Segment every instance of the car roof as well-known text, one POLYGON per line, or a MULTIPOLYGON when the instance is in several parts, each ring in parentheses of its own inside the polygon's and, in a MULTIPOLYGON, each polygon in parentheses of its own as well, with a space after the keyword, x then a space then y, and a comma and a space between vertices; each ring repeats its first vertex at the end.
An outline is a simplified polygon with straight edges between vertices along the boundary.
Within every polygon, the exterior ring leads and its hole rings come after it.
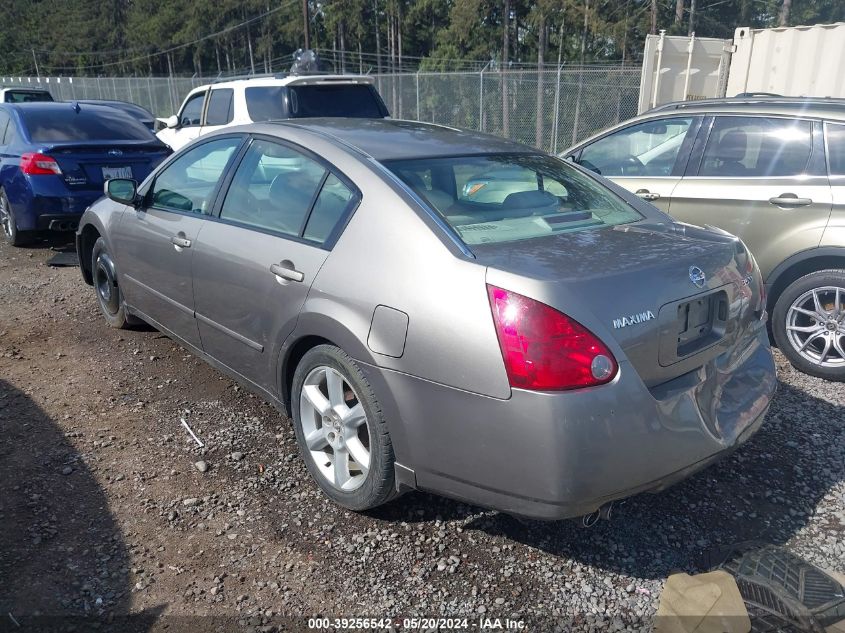
POLYGON ((293 85, 338 84, 353 84, 374 85, 375 81, 374 77, 367 75, 341 74, 301 75, 276 74, 274 75, 241 77, 237 78, 222 78, 210 84, 206 84, 193 89, 190 93, 206 90, 211 87, 215 88, 234 87, 273 87, 293 85))
POLYGON ((675 102, 660 105, 645 112, 641 116, 678 111, 694 114, 721 113, 748 113, 793 116, 805 116, 841 120, 845 120, 845 99, 806 97, 750 96, 675 102))
POLYGON ((488 134, 415 121, 394 119, 332 118, 315 118, 311 119, 292 119, 268 122, 272 126, 294 127, 314 133, 364 153, 380 161, 406 159, 484 154, 515 153, 539 153, 537 149, 488 134))

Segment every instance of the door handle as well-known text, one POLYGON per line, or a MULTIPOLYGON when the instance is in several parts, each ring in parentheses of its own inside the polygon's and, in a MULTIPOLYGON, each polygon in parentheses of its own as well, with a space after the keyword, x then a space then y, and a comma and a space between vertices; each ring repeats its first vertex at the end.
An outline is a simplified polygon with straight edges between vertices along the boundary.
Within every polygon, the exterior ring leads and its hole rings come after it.
POLYGON ((657 200, 661 197, 659 193, 653 193, 646 189, 640 189, 635 192, 635 194, 642 199, 649 201, 657 200))
POLYGON ((286 261, 285 263, 290 264, 290 268, 281 264, 273 264, 270 266, 270 270, 277 278, 297 282, 302 282, 304 279, 304 273, 300 271, 293 269, 291 263, 286 261))
POLYGON ((784 207, 791 207, 806 206, 813 203, 812 199, 808 198, 801 198, 791 193, 784 193, 779 196, 770 198, 769 202, 774 205, 784 207))
POLYGON ((190 248, 192 243, 190 239, 178 236, 173 236, 170 240, 172 244, 178 248, 190 248))

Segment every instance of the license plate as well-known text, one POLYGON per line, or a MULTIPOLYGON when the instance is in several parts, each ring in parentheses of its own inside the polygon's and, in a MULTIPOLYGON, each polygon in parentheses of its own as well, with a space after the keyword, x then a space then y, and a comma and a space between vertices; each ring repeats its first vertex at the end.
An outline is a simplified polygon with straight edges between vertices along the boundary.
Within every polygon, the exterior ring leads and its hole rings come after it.
POLYGON ((132 171, 131 167, 127 166, 125 167, 103 167, 102 172, 104 180, 119 178, 132 179, 132 171))
POLYGON ((678 325, 677 352, 679 357, 683 357, 712 342, 714 335, 716 339, 720 338, 727 316, 727 299, 726 294, 722 291, 681 303, 677 307, 678 317, 678 325))

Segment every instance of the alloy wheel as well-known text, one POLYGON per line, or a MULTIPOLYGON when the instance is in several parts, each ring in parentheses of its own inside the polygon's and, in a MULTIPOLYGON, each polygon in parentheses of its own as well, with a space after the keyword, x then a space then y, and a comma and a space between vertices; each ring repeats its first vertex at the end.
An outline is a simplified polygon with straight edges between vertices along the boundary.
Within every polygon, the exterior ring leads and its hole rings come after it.
POLYGON ((300 397, 300 416, 305 443, 320 473, 334 488, 346 492, 354 491, 365 483, 370 466, 371 454, 366 413, 355 391, 341 373, 329 366, 318 366, 309 372, 304 381, 300 397))
POLYGON ((795 299, 787 311, 786 322, 786 332, 788 340, 798 354, 808 361, 821 367, 834 368, 845 367, 845 288, 834 286, 824 286, 809 290, 795 299))
POLYGON ((113 274, 113 268, 111 262, 106 253, 101 253, 97 258, 95 263, 94 280, 98 297, 102 306, 112 315, 116 314, 120 307, 116 281, 113 274))
POLYGON ((13 220, 5 196, 0 195, 0 223, 2 226, 4 235, 8 238, 12 238, 12 224, 13 220))

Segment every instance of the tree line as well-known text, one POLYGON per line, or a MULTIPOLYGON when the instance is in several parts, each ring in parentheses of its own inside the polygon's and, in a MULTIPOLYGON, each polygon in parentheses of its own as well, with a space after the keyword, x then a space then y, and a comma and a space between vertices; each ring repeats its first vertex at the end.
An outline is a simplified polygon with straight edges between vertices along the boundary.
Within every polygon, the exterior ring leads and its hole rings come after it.
POLYGON ((307 24, 310 43, 330 69, 357 72, 390 72, 515 67, 542 64, 636 61, 641 55, 645 35, 663 30, 670 34, 695 34, 704 37, 731 37, 736 26, 765 27, 845 21, 845 2, 837 0, 192 0, 6 0, 4 17, 0 22, 0 70, 9 75, 221 75, 280 72, 290 69, 293 52, 304 45, 307 24))

